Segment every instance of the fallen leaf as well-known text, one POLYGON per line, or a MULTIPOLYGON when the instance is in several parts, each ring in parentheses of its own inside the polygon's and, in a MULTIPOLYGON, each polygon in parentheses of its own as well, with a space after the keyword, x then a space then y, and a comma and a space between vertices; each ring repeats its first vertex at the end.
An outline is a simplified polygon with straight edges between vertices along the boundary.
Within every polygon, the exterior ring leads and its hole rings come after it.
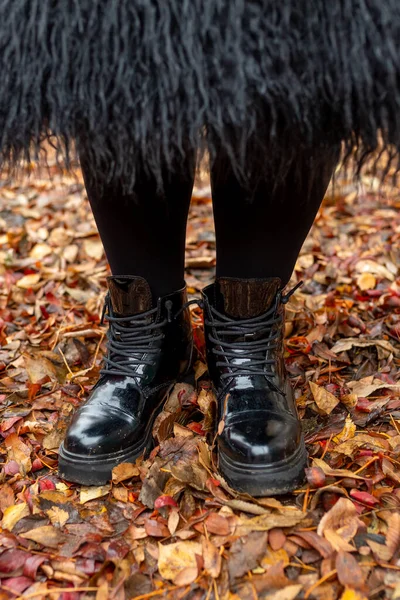
POLYGON ((364 577, 360 566, 358 562, 352 554, 340 550, 337 555, 335 564, 339 581, 344 587, 349 587, 357 589, 361 589, 364 585, 364 577))
POLYGON ((29 473, 32 467, 32 463, 30 458, 31 450, 22 440, 16 433, 10 433, 5 440, 5 445, 8 452, 8 456, 9 460, 15 460, 20 466, 20 471, 22 475, 29 473))
POLYGON ((40 280, 41 276, 40 274, 31 274, 23 276, 21 279, 18 280, 16 286, 22 289, 28 289, 32 288, 36 286, 40 280))
POLYGON ((223 536, 229 534, 231 529, 228 520, 224 517, 216 513, 212 513, 206 518, 205 523, 206 527, 209 533, 223 536))
POLYGON ((342 527, 343 527, 353 520, 362 524, 359 520, 357 511, 353 503, 346 498, 339 498, 335 505, 323 516, 319 523, 317 530, 318 535, 322 536, 326 530, 331 530, 335 531, 342 527))
POLYGON ((321 411, 326 414, 330 414, 335 407, 339 404, 340 400, 335 396, 331 393, 327 391, 324 387, 318 385, 310 381, 309 383, 312 394, 315 402, 321 411))
POLYGON ((198 575, 198 566, 194 567, 186 567, 179 572, 174 578, 173 583, 178 586, 184 586, 189 585, 195 581, 198 575))
POLYGON ((1 524, 2 528, 11 531, 21 518, 28 516, 30 512, 29 508, 26 502, 21 502, 21 503, 11 506, 5 509, 3 514, 3 518, 1 524))
POLYGON ((62 532, 51 525, 45 525, 31 530, 25 533, 20 534, 21 537, 51 548, 57 548, 59 544, 65 541, 65 536, 62 532))
POLYGON ((295 585, 290 585, 281 590, 278 591, 269 596, 269 600, 295 600, 299 595, 303 588, 303 584, 293 584, 295 585))
POLYGON ((52 524, 59 527, 63 527, 65 525, 69 518, 69 513, 66 511, 56 506, 52 508, 45 512, 48 516, 52 524))
POLYGON ((368 599, 364 594, 357 590, 355 590, 351 588, 345 588, 345 589, 340 599, 341 600, 368 600, 368 599))
POLYGON ((374 289, 376 286, 376 278, 370 273, 365 272, 358 276, 357 280, 357 284, 360 289, 364 291, 365 290, 374 289))
POLYGON ((121 463, 113 468, 112 473, 112 482, 116 485, 123 481, 125 481, 139 475, 139 469, 134 464, 130 463, 121 463))
POLYGON ((220 553, 213 543, 204 536, 202 536, 202 553, 204 561, 204 568, 209 575, 214 578, 218 578, 220 574, 222 565, 222 557, 220 553))
POLYGON ((266 532, 254 531, 248 535, 240 538, 234 542, 231 548, 230 554, 228 558, 228 568, 231 579, 238 578, 257 567, 260 560, 261 560, 265 553, 267 545, 268 535, 266 532))
POLYGON ((158 560, 158 567, 160 575, 165 579, 174 581, 178 574, 186 568, 198 569, 197 564, 196 555, 202 556, 202 547, 200 543, 191 541, 181 541, 170 544, 164 544, 159 543, 158 548, 159 553, 158 560))
POLYGON ((302 511, 296 510, 292 511, 289 511, 283 514, 263 514, 249 519, 241 518, 236 533, 241 535, 245 535, 253 531, 268 531, 273 528, 279 527, 291 527, 299 523, 307 517, 302 511))
POLYGON ((95 259, 96 261, 100 261, 103 255, 104 251, 103 246, 101 242, 98 238, 89 238, 85 239, 83 245, 85 253, 91 258, 95 259))
POLYGON ((88 487, 82 486, 80 492, 80 504, 85 504, 85 503, 107 495, 110 491, 110 485, 105 485, 103 486, 98 486, 96 487, 92 486, 88 487))

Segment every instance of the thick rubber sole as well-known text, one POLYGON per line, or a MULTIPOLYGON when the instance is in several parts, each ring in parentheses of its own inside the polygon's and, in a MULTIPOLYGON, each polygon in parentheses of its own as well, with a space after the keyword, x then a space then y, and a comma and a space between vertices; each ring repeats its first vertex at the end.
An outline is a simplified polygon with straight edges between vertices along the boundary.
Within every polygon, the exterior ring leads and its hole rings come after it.
POLYGON ((117 465, 121 463, 135 463, 136 459, 143 455, 152 448, 153 444, 152 434, 138 447, 131 447, 121 452, 111 453, 106 455, 92 456, 75 454, 65 450, 63 442, 60 447, 58 469, 59 476, 67 481, 77 483, 88 486, 94 486, 103 485, 110 481, 112 477, 112 469, 117 465))
POLYGON ((140 440, 136 444, 118 452, 101 455, 82 455, 70 452, 64 448, 64 443, 61 444, 59 451, 58 473, 61 478, 67 481, 88 486, 93 486, 104 485, 112 479, 112 470, 116 465, 127 462, 134 463, 136 459, 147 453, 154 445, 152 433, 153 426, 156 418, 161 411, 166 401, 171 390, 175 386, 171 385, 166 392, 152 418, 147 425, 146 431, 144 437, 140 440))
POLYGON ((300 487, 303 483, 305 479, 305 474, 304 469, 307 467, 308 457, 304 442, 303 440, 297 451, 291 456, 272 465, 250 465, 233 461, 222 452, 220 451, 218 457, 220 473, 230 486, 237 491, 248 494, 254 497, 263 497, 281 495, 292 492, 300 487))

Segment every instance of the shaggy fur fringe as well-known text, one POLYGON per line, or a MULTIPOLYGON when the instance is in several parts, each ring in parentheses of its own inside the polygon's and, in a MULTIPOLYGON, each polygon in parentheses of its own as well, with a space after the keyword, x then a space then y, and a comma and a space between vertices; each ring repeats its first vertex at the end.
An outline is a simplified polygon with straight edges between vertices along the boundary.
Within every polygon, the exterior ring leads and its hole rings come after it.
POLYGON ((245 178, 272 165, 275 173, 285 171, 301 146, 317 154, 325 147, 343 143, 349 155, 355 150, 358 166, 380 145, 394 160, 400 148, 400 0, 2 0, 0 4, 0 149, 3 165, 15 165, 22 159, 35 159, 44 140, 53 135, 64 158, 69 159, 73 141, 89 158, 94 171, 100 171, 106 181, 119 177, 126 188, 132 188, 138 168, 144 168, 161 182, 166 169, 181 169, 193 154, 209 149, 212 161, 220 152, 226 153, 239 176, 245 178))

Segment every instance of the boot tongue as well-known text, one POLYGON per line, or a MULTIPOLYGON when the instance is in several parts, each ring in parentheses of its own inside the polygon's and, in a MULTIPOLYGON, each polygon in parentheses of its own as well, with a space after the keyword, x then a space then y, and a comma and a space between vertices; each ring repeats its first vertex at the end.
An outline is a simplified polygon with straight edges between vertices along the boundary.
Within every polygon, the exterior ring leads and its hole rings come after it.
POLYGON ((255 317, 267 312, 275 298, 277 293, 281 287, 281 281, 279 278, 257 279, 218 278, 217 281, 217 300, 220 307, 227 316, 232 318, 243 319, 255 317))
POLYGON ((145 279, 141 277, 131 276, 112 276, 107 278, 113 312, 121 316, 126 316, 135 315, 149 310, 153 307, 151 291, 149 285, 145 279))

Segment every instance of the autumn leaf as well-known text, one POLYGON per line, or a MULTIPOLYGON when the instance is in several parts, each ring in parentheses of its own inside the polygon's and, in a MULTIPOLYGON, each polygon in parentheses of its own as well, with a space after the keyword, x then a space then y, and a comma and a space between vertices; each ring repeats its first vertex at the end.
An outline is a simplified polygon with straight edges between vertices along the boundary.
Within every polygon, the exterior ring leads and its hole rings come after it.
POLYGON ((158 560, 158 568, 161 576, 165 579, 173 581, 184 569, 188 568, 197 569, 196 555, 202 556, 202 546, 198 542, 188 541, 184 541, 170 544, 163 544, 159 543, 158 548, 159 555, 158 560))
POLYGON ((339 404, 340 400, 333 395, 324 388, 310 381, 309 383, 311 391, 313 395, 314 400, 321 411, 326 414, 330 414, 335 407, 339 404))

